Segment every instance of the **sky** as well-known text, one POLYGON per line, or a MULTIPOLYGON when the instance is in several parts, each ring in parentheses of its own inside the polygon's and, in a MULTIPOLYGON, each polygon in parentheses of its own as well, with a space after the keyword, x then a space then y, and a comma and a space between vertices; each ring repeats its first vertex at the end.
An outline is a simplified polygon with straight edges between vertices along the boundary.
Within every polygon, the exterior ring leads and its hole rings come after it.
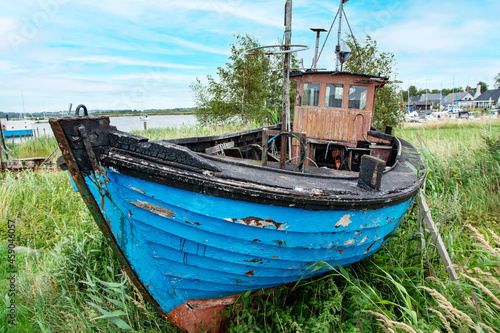
MULTIPOLYGON (((238 34, 255 36, 262 45, 274 45, 283 35, 284 0, 192 0, 188 1, 174 0, 33 0, 11 1, 1 0, 0 8, 0 112, 37 112, 67 110, 70 104, 85 104, 90 109, 149 109, 194 107, 193 94, 190 86, 198 77, 205 83, 207 75, 216 75, 217 67, 225 65, 230 54, 230 45, 238 34)), ((354 35, 362 42, 368 34, 377 41, 380 52, 392 52, 396 59, 397 79, 403 81, 400 88, 407 89, 409 85, 432 89, 474 86, 481 80, 493 88, 494 78, 500 71, 500 1, 432 0, 350 0, 345 5, 345 11, 354 35)), ((315 35, 309 28, 329 29, 341 1, 311 0, 294 0, 293 5, 292 44, 308 45, 311 49, 297 54, 307 68, 311 64, 314 53, 315 35)), ((317 65, 321 68, 335 69, 334 48, 336 36, 333 32, 317 65)))

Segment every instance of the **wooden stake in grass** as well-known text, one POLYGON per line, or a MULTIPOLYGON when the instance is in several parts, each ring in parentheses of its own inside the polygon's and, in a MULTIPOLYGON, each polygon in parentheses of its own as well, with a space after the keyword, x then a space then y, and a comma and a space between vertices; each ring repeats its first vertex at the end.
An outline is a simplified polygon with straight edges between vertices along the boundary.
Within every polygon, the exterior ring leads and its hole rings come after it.
POLYGON ((435 243, 441 258, 449 275, 450 279, 454 281, 458 279, 458 276, 452 263, 443 241, 435 224, 432 218, 429 207, 427 205, 425 197, 422 192, 419 192, 419 200, 423 216, 424 221, 432 233, 432 238, 435 243))

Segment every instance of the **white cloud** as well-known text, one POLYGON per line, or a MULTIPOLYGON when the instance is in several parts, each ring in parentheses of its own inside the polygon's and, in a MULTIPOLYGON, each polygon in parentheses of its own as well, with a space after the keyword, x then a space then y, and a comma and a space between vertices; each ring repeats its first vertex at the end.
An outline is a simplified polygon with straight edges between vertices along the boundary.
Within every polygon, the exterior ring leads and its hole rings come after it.
POLYGON ((70 62, 80 62, 90 64, 92 63, 97 64, 101 63, 102 64, 118 65, 131 66, 154 67, 168 68, 183 69, 200 69, 204 68, 203 66, 176 64, 161 62, 157 62, 141 60, 120 57, 108 56, 87 56, 83 57, 73 57, 66 59, 70 62))
POLYGON ((11 61, 3 60, 0 59, 0 73, 1 71, 4 75, 9 74, 13 74, 18 73, 27 72, 28 70, 20 68, 16 63, 11 61))
POLYGON ((5 52, 5 50, 11 48, 11 41, 9 38, 10 34, 17 29, 18 25, 17 19, 13 17, 6 16, 2 16, 1 18, 0 16, 0 54, 5 52))

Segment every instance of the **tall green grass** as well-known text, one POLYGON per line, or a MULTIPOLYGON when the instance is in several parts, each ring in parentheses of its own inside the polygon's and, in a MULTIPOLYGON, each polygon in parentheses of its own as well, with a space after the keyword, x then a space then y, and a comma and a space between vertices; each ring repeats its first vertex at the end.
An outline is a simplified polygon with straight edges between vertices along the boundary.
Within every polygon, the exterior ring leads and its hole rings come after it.
MULTIPOLYGON (((346 268, 331 267, 331 273, 312 280, 301 281, 296 284, 266 291, 243 293, 235 305, 226 310, 230 318, 226 329, 231 332, 497 332, 500 325, 500 226, 498 193, 500 130, 498 122, 481 124, 468 124, 464 127, 451 124, 438 128, 422 127, 400 129, 397 134, 418 146, 430 171, 426 186, 427 199, 446 246, 460 276, 459 281, 450 281, 428 231, 420 228, 417 219, 418 207, 414 207, 392 238, 379 252, 367 259, 346 268)), ((130 284, 90 216, 78 193, 73 194, 67 173, 43 171, 2 175, 0 182, 0 257, 6 256, 6 219, 15 219, 18 227, 16 243, 34 248, 36 252, 20 252, 16 259, 19 271, 17 302, 18 326, 12 327, 6 323, 6 301, 0 303, 0 332, 178 332, 141 299, 130 284)), ((0 263, 0 291, 5 290, 7 269, 0 263)), ((156 135, 149 131, 143 135, 159 139, 165 138, 165 131, 158 130, 156 135)), ((186 129, 182 136, 196 136, 204 133, 186 129)), ((310 269, 321 267, 325 263, 314 263, 310 269)), ((229 127, 218 133, 234 130, 229 127)), ((178 131, 170 137, 181 136, 178 131)))
POLYGON ((2 259, 0 266, 0 286, 2 301, 0 305, 0 332, 124 332, 178 332, 158 314, 134 290, 91 217, 79 194, 74 193, 67 172, 42 171, 7 173, 0 183, 0 255, 2 259), (5 263, 7 256, 7 220, 16 221, 16 244, 27 248, 17 252, 15 264, 18 271, 16 283, 16 303, 17 325, 9 325, 7 316, 9 300, 3 297, 8 289, 7 279, 10 270, 5 263))
POLYGON ((177 127, 157 128, 153 128, 145 130, 136 130, 131 132, 131 133, 149 138, 151 140, 157 140, 179 138, 192 137, 216 135, 220 135, 258 127, 258 124, 244 124, 237 122, 214 126, 190 125, 184 125, 177 127))
POLYGON ((398 135, 417 146, 420 150, 427 165, 431 170, 427 178, 427 188, 432 204, 442 207, 439 211, 459 210, 464 218, 486 215, 498 215, 500 211, 500 168, 498 146, 500 138, 500 121, 479 122, 436 122, 425 126, 405 128, 398 131, 398 135))
POLYGON ((74 192, 69 181, 69 173, 57 172, 42 170, 37 172, 6 173, 1 181, 0 190, 0 240, 5 240, 7 236, 7 220, 17 221, 16 240, 18 245, 40 248, 50 247, 59 242, 63 235, 76 227, 84 232, 94 225, 90 215, 79 194, 74 192))
POLYGON ((12 144, 8 144, 8 147, 20 158, 43 157, 47 157, 58 147, 56 139, 53 137, 44 136, 34 139, 30 139, 14 145, 12 144))

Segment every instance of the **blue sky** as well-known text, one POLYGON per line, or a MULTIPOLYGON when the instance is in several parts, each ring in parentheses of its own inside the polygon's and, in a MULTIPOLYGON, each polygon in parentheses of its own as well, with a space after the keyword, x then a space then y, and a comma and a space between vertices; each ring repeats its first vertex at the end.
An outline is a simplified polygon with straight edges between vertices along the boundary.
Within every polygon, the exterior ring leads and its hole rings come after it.
MULTIPOLYGON (((203 80, 207 75, 215 75, 218 66, 223 66, 229 55, 229 44, 234 41, 234 34, 249 34, 257 37, 261 44, 275 44, 283 35, 283 9, 285 1, 201 0, 186 1, 154 0, 24 0, 20 1, 1 1, 0 6, 0 111, 22 111, 31 112, 63 110, 68 108, 69 103, 77 104, 84 103, 91 109, 139 109, 189 107, 194 105, 190 85, 198 77, 203 80)), ((344 9, 356 36, 361 41, 369 33, 378 43, 380 51, 391 52, 396 55, 398 79, 404 82, 401 87, 406 90, 409 84, 422 88, 449 88, 453 86, 474 86, 481 80, 492 86, 496 74, 500 72, 500 2, 491 0, 478 1, 452 0, 435 1, 425 0, 350 0, 344 9)), ((293 5, 293 28, 292 43, 310 45, 310 50, 299 53, 307 67, 311 64, 315 35, 308 29, 312 27, 329 28, 341 1, 308 0, 294 0, 293 5)), ((317 66, 332 69, 334 65, 333 49, 335 40, 331 38, 317 66)))

